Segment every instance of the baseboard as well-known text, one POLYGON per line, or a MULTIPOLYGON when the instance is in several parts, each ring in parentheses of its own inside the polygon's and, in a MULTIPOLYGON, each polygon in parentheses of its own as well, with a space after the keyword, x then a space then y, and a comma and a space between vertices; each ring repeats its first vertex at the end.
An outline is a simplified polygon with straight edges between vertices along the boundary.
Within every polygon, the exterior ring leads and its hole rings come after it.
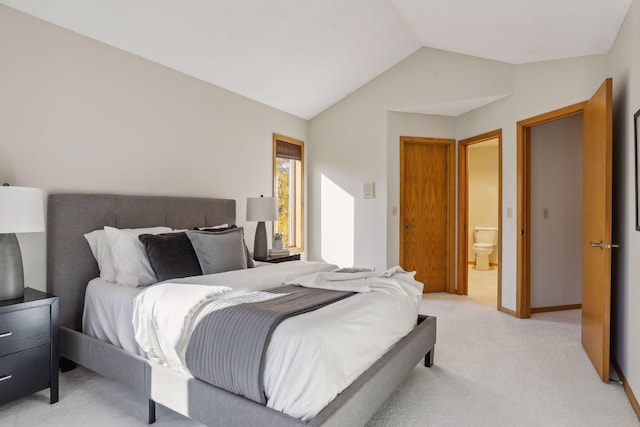
POLYGON ((497 267, 499 264, 496 262, 497 263, 491 262, 488 264, 493 267, 497 267))
POLYGON ((515 311, 508 309, 504 307, 500 307, 499 310, 500 311, 506 314, 510 315, 514 317, 518 317, 515 311))
POLYGON ((575 304, 571 305, 554 306, 544 307, 532 307, 530 310, 531 313, 540 313, 558 311, 581 309, 581 304, 575 304))
POLYGON ((617 362, 614 358, 611 358, 611 362, 619 377, 622 382, 625 391, 634 411, 639 420, 640 418, 640 405, 633 392, 627 380, 617 362))
MULTIPOLYGON (((496 262, 490 262, 489 265, 493 267, 497 267, 499 264, 496 262)), ((475 265, 475 261, 468 261, 468 265, 475 265)))

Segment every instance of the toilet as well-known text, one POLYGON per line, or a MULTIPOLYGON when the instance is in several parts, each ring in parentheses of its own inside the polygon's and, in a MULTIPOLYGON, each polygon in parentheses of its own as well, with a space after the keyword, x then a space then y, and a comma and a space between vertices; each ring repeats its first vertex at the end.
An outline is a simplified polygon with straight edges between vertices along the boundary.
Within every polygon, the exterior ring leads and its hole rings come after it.
POLYGON ((473 248, 475 255, 475 266, 476 270, 486 271, 490 269, 489 262, 489 255, 493 252, 497 239, 498 230, 497 227, 474 227, 474 232, 473 230, 474 238, 473 248))

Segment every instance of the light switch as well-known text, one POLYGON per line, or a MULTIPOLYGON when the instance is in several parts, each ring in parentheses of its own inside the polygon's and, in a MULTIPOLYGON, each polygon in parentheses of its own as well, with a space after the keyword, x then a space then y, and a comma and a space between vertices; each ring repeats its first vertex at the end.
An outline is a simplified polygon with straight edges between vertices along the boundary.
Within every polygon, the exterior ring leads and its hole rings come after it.
POLYGON ((512 218, 512 209, 513 208, 509 207, 507 209, 507 218, 512 218))
POLYGON ((392 216, 397 216, 398 214, 398 208, 397 206, 393 206, 392 209, 392 216))
POLYGON ((367 182, 363 184, 363 197, 366 199, 371 199, 375 197, 375 187, 374 182, 367 182))
POLYGON ((543 208, 543 218, 547 219, 549 216, 548 208, 543 208))

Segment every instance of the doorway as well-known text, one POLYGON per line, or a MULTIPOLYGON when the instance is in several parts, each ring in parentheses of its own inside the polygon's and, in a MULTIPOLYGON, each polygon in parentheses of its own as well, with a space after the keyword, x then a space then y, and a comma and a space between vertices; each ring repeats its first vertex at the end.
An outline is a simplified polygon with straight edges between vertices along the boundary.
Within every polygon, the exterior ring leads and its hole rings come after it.
POLYGON ((416 279, 424 284, 424 292, 455 292, 455 140, 401 136, 400 141, 400 265, 407 271, 416 271, 416 279))
POLYGON ((458 281, 457 294, 470 295, 475 298, 494 304, 501 310, 501 293, 502 192, 502 130, 497 130, 459 141, 458 148, 458 281), (488 254, 487 247, 491 247, 488 254))
POLYGON ((607 78, 588 101, 517 122, 518 216, 516 306, 516 317, 530 317, 531 312, 530 265, 531 245, 530 156, 531 127, 581 113, 583 117, 583 164, 582 183, 583 189, 581 246, 582 258, 582 307, 581 342, 588 356, 603 381, 609 381, 610 345, 611 279, 611 249, 617 247, 611 240, 612 200, 612 78, 607 78))
MULTIPOLYGON (((579 103, 518 122, 518 185, 519 189, 518 206, 518 243, 519 255, 517 259, 517 267, 519 274, 519 285, 516 290, 517 307, 516 305, 516 317, 529 318, 535 308, 532 312, 532 259, 538 251, 538 246, 533 235, 532 227, 540 223, 540 215, 543 221, 548 221, 548 217, 553 216, 553 211, 549 212, 536 201, 536 195, 532 195, 535 184, 531 181, 539 172, 533 171, 540 169, 540 165, 533 165, 532 160, 532 142, 538 130, 543 126, 558 123, 566 119, 578 118, 582 116, 585 103, 579 103)), ((572 303, 573 307, 563 307, 559 304, 548 305, 549 310, 538 310, 542 311, 549 311, 559 309, 579 308, 572 303)), ((582 168, 568 173, 573 175, 582 174, 582 168)), ((576 213, 582 221, 582 208, 576 213)), ((580 152, 580 161, 583 156, 580 152)), ((580 229, 580 240, 582 238, 580 229)))
POLYGON ((529 195, 529 217, 530 313, 580 309, 582 300, 582 258, 583 190, 582 186, 583 170, 583 113, 573 115, 531 127, 529 139, 530 178, 528 191, 529 195))

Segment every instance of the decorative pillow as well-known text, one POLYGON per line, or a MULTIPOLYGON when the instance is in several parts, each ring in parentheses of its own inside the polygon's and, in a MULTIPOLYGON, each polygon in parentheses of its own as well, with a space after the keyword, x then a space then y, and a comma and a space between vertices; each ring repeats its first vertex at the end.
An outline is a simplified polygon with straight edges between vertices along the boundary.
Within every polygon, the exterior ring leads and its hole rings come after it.
POLYGON ((203 274, 212 274, 226 271, 246 269, 247 265, 242 227, 238 227, 229 229, 225 231, 215 232, 189 230, 186 233, 192 244, 202 270, 203 274))
POLYGON ((105 230, 101 229, 84 234, 84 236, 90 247, 92 253, 97 262, 100 272, 100 277, 105 280, 112 283, 116 283, 116 272, 110 248, 106 238, 105 230))
POLYGON ((144 247, 148 259, 158 281, 162 281, 177 278, 202 275, 202 271, 197 257, 191 242, 184 231, 176 233, 160 234, 155 235, 149 234, 143 234, 138 237, 144 247))
POLYGON ((118 229, 111 227, 105 226, 104 229, 111 251, 115 268, 116 276, 116 283, 126 286, 133 287, 148 285, 157 282, 155 275, 147 258, 143 244, 137 237, 141 234, 157 234, 171 232, 171 228, 167 227, 160 227, 133 229, 118 229))
MULTIPOLYGON (((220 225, 212 227, 204 227, 196 228, 195 230, 208 232, 213 233, 220 232, 224 232, 231 229, 238 229, 237 225, 233 225, 223 224, 225 225, 220 225)), ((249 252, 243 237, 243 243, 245 250, 245 255, 247 266, 247 268, 254 268, 254 263, 250 253, 249 252)))

